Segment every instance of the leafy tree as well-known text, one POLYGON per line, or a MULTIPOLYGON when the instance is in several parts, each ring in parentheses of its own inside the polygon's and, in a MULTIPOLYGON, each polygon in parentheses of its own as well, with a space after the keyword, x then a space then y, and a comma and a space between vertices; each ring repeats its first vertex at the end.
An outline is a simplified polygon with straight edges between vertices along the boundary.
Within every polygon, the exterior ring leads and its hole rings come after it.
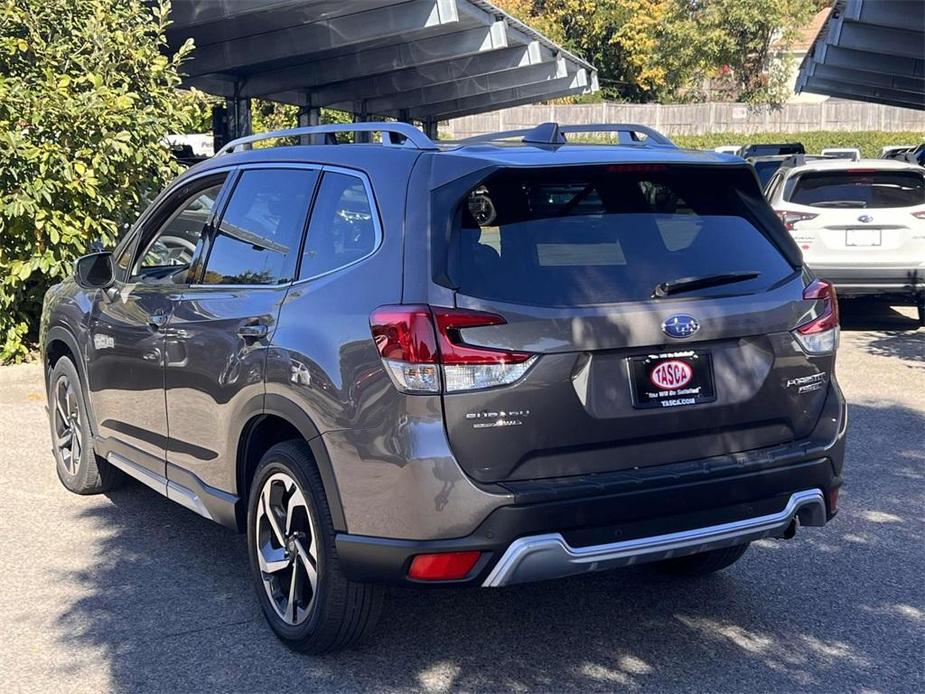
POLYGON ((166 133, 187 132, 193 116, 200 108, 196 93, 178 96, 179 66, 193 48, 190 42, 171 58, 164 55, 168 8, 166 0, 155 3, 137 0, 0 0, 0 361, 17 361, 27 357, 29 344, 35 340, 42 296, 47 287, 70 273, 74 259, 87 251, 89 241, 98 239, 108 246, 115 241, 124 223, 132 221, 147 198, 180 170, 162 141, 166 133))
MULTIPOLYGON (((268 100, 254 99, 252 103, 252 130, 257 133, 296 127, 298 122, 298 107, 268 100)), ((322 124, 333 123, 351 123, 352 115, 331 109, 321 109, 321 120, 322 124)))
POLYGON ((825 0, 498 0, 502 7, 594 64, 598 68, 604 97, 637 101, 673 101, 703 98, 702 89, 706 77, 720 76, 730 84, 729 96, 759 103, 779 104, 788 94, 789 62, 783 57, 804 24, 825 0))
POLYGON ((656 64, 653 56, 658 46, 658 29, 675 0, 498 0, 503 8, 598 67, 604 98, 622 98, 638 101, 649 100, 666 87, 665 74, 656 64))
POLYGON ((700 0, 696 4, 692 3, 695 21, 712 40, 703 46, 717 65, 727 67, 737 87, 737 98, 754 103, 778 105, 789 96, 788 77, 791 63, 785 53, 799 35, 799 31, 809 20, 817 8, 813 0, 700 0))

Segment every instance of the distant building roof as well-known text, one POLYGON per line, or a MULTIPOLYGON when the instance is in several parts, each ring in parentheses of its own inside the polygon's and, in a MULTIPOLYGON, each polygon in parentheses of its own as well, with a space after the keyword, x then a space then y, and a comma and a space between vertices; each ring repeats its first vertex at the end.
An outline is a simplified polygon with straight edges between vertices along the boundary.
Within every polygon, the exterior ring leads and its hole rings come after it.
POLYGON ((799 36, 794 42, 791 48, 793 52, 805 53, 812 45, 831 12, 831 8, 824 8, 815 14, 808 24, 800 28, 799 32, 799 36))

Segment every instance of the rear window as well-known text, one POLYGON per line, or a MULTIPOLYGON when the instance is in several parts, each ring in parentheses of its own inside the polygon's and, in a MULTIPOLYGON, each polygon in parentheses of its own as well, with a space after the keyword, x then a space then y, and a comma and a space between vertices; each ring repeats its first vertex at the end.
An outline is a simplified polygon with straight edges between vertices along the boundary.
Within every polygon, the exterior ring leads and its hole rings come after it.
POLYGON ((738 272, 760 272, 755 279, 724 286, 701 289, 683 296, 753 293, 789 277, 794 270, 776 247, 749 220, 750 215, 734 187, 734 172, 689 168, 684 170, 653 167, 602 167, 574 169, 504 170, 471 190, 459 212, 449 251, 448 267, 451 280, 462 294, 485 299, 541 306, 591 305, 650 299, 657 284, 688 278, 738 272))
POLYGON ((781 167, 783 160, 766 160, 762 161, 757 161, 752 164, 757 174, 761 187, 765 188, 776 171, 781 167))
POLYGON ((791 203, 818 207, 845 208, 887 208, 915 206, 925 203, 925 178, 922 173, 914 171, 885 171, 844 170, 809 172, 800 175, 793 187, 789 199, 791 203))

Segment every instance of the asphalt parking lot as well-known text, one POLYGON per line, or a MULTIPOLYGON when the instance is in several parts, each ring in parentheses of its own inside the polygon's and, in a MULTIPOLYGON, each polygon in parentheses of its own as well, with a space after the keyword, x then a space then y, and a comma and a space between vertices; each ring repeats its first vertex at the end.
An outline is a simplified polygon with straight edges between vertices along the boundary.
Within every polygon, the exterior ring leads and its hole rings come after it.
POLYGON ((750 692, 922 692, 925 680, 925 329, 916 330, 911 310, 849 305, 837 374, 850 403, 848 461, 840 514, 828 528, 803 530, 794 541, 762 541, 725 574, 683 582, 661 578, 641 568, 500 590, 392 592, 374 640, 355 651, 321 658, 298 656, 281 647, 264 624, 250 582, 243 538, 214 525, 133 482, 107 496, 79 497, 67 493, 56 480, 50 449, 40 372, 36 365, 0 368, 0 546, 5 568, 0 584, 0 680, 5 691, 411 691, 541 691, 590 690, 750 692))

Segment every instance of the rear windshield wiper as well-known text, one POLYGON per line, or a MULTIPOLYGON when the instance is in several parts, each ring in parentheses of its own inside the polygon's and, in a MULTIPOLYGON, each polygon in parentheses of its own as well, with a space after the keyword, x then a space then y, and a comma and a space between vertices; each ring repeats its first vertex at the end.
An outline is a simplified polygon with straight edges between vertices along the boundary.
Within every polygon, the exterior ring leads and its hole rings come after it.
POLYGON ((705 288, 741 282, 756 278, 762 273, 754 271, 744 271, 697 277, 682 278, 668 282, 658 284, 652 294, 653 298, 662 298, 674 294, 705 288))

